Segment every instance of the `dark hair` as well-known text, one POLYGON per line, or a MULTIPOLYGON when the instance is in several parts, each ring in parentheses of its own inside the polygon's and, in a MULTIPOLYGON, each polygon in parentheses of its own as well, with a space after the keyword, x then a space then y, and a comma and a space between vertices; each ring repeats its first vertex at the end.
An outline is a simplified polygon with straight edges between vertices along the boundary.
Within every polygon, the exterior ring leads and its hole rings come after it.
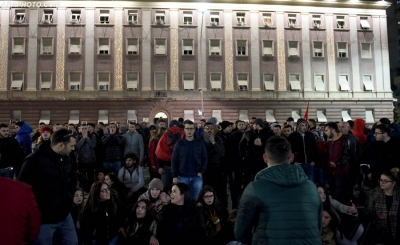
POLYGON ((334 234, 333 238, 337 237, 336 236, 337 230, 339 229, 340 223, 338 219, 337 215, 334 211, 334 210, 326 208, 323 208, 323 211, 327 212, 331 217, 331 220, 328 226, 330 229, 334 234))
POLYGON ((184 195, 184 209, 187 211, 194 207, 193 201, 195 201, 191 199, 191 194, 189 186, 186 184, 181 182, 176 184, 173 186, 177 186, 180 191, 180 194, 183 195, 184 195))
MULTIPOLYGON (((105 176, 108 176, 113 183, 113 185, 119 185, 120 183, 124 185, 115 173, 107 173, 109 174, 105 174, 105 176)), ((115 187, 114 189, 116 189, 115 187)))
POLYGON ((285 124, 287 125, 284 125, 283 129, 288 128, 292 129, 290 130, 293 131, 293 127, 289 124, 285 124))
POLYGON ((194 122, 190 120, 185 120, 184 122, 185 126, 186 124, 190 125, 194 125, 194 122))
POLYGON ((125 161, 123 165, 125 166, 125 163, 128 158, 129 158, 133 159, 134 163, 135 164, 136 164, 139 158, 138 157, 135 153, 131 152, 129 152, 125 154, 124 157, 124 161, 125 161))
POLYGON ((381 175, 384 175, 390 178, 391 181, 395 181, 397 183, 399 179, 398 177, 399 169, 400 168, 393 168, 389 171, 383 171, 381 175))
POLYGON ((272 162, 276 164, 289 163, 289 159, 291 155, 291 146, 290 144, 284 137, 280 136, 271 136, 267 141, 265 148, 265 152, 268 157, 272 162))
POLYGON ((329 128, 335 130, 338 134, 339 130, 337 124, 334 122, 329 122, 325 124, 324 128, 329 127, 329 128))
POLYGON ((281 125, 277 124, 273 126, 275 127, 273 128, 277 127, 281 129, 281 125))
POLYGON ((383 133, 387 133, 387 134, 389 137, 391 133, 391 129, 389 125, 385 124, 382 124, 384 123, 378 125, 374 128, 377 129, 381 130, 383 133))
POLYGON ((310 124, 310 123, 314 126, 316 126, 316 121, 313 119, 308 119, 308 123, 310 124))
POLYGON ((204 195, 208 192, 212 192, 214 196, 213 202, 211 206, 211 209, 213 209, 217 210, 219 206, 219 203, 216 192, 215 191, 212 187, 208 185, 204 185, 198 197, 197 202, 197 203, 201 203, 204 206, 208 205, 204 202, 204 195))
POLYGON ((71 138, 75 138, 75 137, 69 130, 62 128, 54 133, 51 138, 51 145, 54 146, 58 144, 58 143, 62 143, 66 145, 69 143, 71 138))
POLYGON ((144 231, 150 231, 151 224, 155 221, 155 217, 152 205, 150 201, 146 199, 142 199, 138 201, 137 201, 130 212, 126 221, 126 228, 128 235, 133 232, 137 230, 138 226, 144 231), (141 202, 145 203, 146 207, 146 214, 143 220, 143 223, 139 223, 136 214, 136 210, 140 202, 141 202))
MULTIPOLYGON (((99 181, 97 181, 92 184, 88 197, 87 201, 84 204, 79 215, 79 219, 81 219, 84 210, 87 208, 92 212, 97 212, 100 208, 100 200, 99 196, 100 196, 101 187, 104 183, 109 189, 109 185, 107 183, 99 181)), ((110 211, 115 215, 117 211, 117 202, 115 201, 116 195, 116 193, 110 191, 110 199, 107 205, 110 207, 110 211)))
POLYGON ((154 125, 150 125, 149 128, 151 130, 156 130, 156 126, 154 125))
POLYGON ((47 125, 43 122, 40 122, 39 125, 47 125))
POLYGON ((158 125, 161 121, 162 122, 166 123, 166 121, 164 119, 160 118, 157 122, 158 125))
POLYGON ((9 126, 7 124, 1 123, 0 126, 0 128, 8 128, 9 126))
POLYGON ((184 119, 180 117, 179 119, 178 117, 178 122, 182 124, 184 121, 184 119))
POLYGON ((389 125, 390 127, 391 123, 390 120, 387 118, 383 118, 379 119, 379 123, 380 122, 383 124, 389 125))

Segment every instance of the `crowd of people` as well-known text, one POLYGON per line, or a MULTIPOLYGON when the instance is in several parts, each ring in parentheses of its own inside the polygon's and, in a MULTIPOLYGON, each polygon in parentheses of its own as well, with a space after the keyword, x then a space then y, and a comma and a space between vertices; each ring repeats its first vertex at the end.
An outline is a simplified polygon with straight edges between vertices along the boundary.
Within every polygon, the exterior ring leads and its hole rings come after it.
POLYGON ((260 118, 251 118, 248 123, 240 120, 235 122, 223 121, 219 123, 212 117, 197 124, 182 118, 168 122, 161 118, 149 127, 146 122, 122 125, 118 123, 102 124, 84 123, 80 125, 66 124, 47 125, 41 122, 36 129, 21 121, 14 125, 0 124, 0 185, 7 189, 8 202, 0 202, 2 213, 9 207, 14 207, 20 218, 13 218, 12 212, 5 215, 0 228, 9 234, 0 238, 0 244, 22 244, 65 245, 187 244, 400 244, 400 195, 398 175, 400 164, 400 126, 383 117, 369 129, 362 118, 350 121, 319 123, 312 119, 294 119, 289 117, 283 125, 276 122, 269 123, 260 118), (145 178, 145 171, 149 171, 150 179, 145 178))

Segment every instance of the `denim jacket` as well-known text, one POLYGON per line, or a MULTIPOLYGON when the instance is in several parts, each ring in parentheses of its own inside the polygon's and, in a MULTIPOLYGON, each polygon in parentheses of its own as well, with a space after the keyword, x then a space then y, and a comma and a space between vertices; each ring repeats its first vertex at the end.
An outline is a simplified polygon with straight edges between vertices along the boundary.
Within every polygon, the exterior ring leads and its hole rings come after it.
POLYGON ((185 177, 194 177, 192 176, 188 176, 187 173, 194 172, 204 174, 207 167, 208 161, 207 151, 204 142, 198 139, 194 139, 194 158, 195 162, 186 162, 187 147, 188 141, 184 138, 177 142, 174 148, 172 156, 172 170, 171 168, 172 177, 184 176, 185 177))

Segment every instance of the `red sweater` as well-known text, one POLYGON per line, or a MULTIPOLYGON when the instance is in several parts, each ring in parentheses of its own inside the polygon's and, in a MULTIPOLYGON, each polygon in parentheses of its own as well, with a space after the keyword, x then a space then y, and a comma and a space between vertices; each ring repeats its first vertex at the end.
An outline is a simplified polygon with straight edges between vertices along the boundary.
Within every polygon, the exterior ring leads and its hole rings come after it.
POLYGON ((0 186, 2 198, 0 202, 0 218, 1 216, 0 229, 1 233, 0 238, 0 244, 9 245, 25 245, 25 240, 30 241, 36 239, 40 231, 41 219, 41 213, 39 212, 35 197, 34 197, 31 186, 24 183, 7 179, 0 177, 0 186))

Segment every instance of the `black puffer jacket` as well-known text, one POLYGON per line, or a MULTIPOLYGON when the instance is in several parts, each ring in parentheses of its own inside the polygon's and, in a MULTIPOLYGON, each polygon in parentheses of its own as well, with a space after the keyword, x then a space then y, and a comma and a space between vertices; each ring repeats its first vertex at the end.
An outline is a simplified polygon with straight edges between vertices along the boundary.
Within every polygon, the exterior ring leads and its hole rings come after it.
POLYGON ((29 155, 25 160, 21 171, 18 180, 31 185, 38 204, 39 209, 42 214, 42 224, 54 224, 64 220, 70 212, 72 206, 76 180, 71 169, 71 165, 68 156, 63 156, 56 153, 49 147, 45 145, 39 146, 39 150, 29 155))
POLYGON ((309 132, 309 127, 307 121, 301 118, 297 122, 297 128, 296 132, 293 132, 289 137, 289 142, 291 143, 292 153, 294 154, 294 158, 293 162, 304 164, 309 164, 316 161, 317 153, 317 146, 315 138, 313 133, 309 132), (303 133, 299 131, 300 125, 302 123, 307 123, 307 132, 303 133))

